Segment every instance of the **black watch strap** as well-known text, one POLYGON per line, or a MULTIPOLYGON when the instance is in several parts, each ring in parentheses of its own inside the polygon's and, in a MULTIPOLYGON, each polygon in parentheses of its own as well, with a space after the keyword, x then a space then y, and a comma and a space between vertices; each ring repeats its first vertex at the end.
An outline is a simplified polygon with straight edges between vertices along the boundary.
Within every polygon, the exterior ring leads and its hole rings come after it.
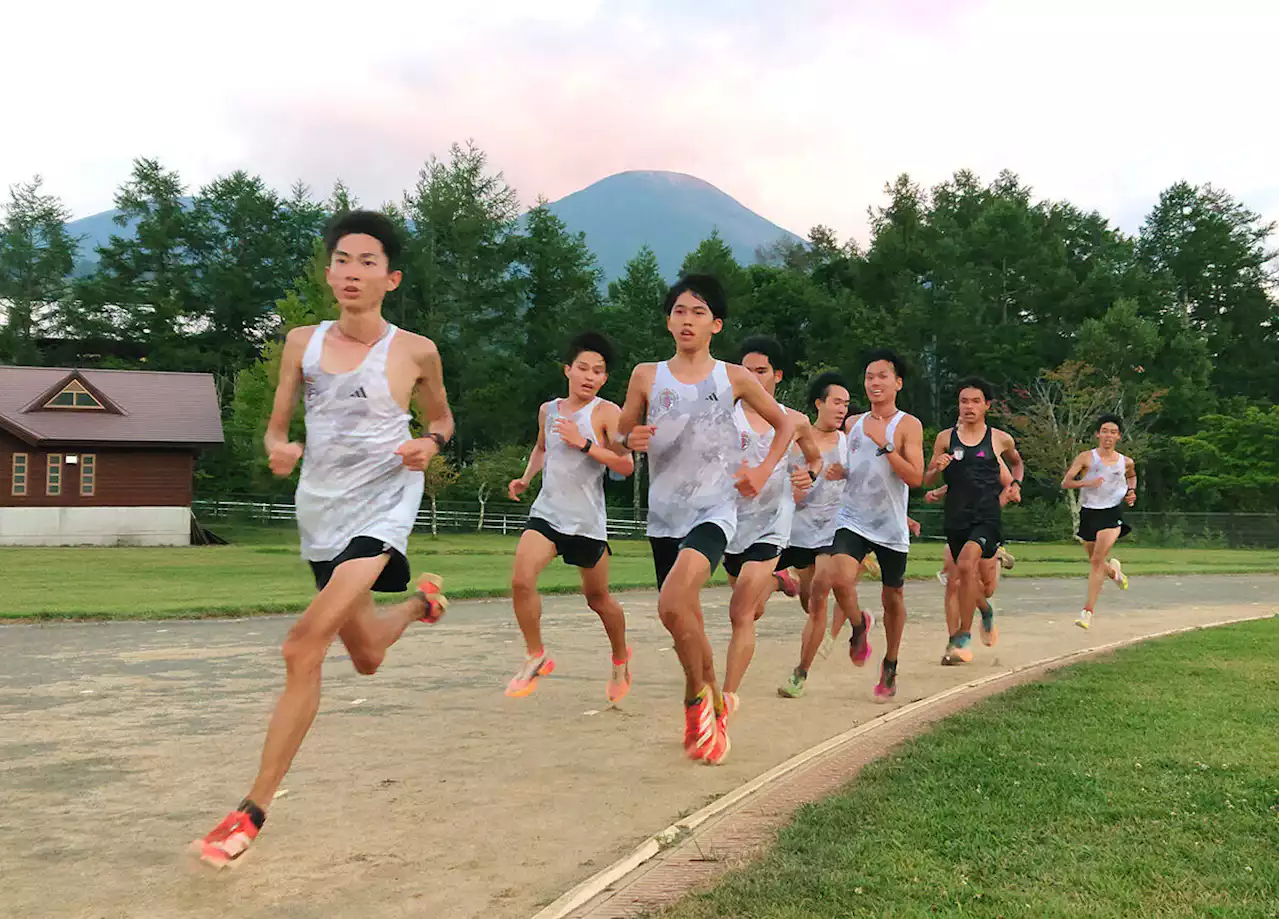
POLYGON ((439 450, 443 450, 447 443, 446 438, 441 434, 437 432, 427 432, 424 436, 435 441, 439 450))
POLYGON ((591 439, 587 439, 584 444, 579 450, 584 454, 588 454, 593 447, 594 443, 591 439))

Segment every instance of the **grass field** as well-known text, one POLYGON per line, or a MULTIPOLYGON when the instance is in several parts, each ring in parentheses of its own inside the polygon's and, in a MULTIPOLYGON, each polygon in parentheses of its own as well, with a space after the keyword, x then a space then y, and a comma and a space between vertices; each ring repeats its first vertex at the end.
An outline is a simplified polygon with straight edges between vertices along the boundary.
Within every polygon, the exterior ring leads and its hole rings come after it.
MULTIPOLYGON (((314 590, 308 567, 299 559, 296 531, 287 527, 217 526, 216 531, 232 545, 176 548, 52 547, 0 547, 0 618, 156 618, 281 612, 303 609, 314 590)), ((505 595, 517 535, 448 534, 437 537, 415 534, 410 541, 410 558, 415 572, 428 569, 445 576, 448 594, 456 598, 505 595)), ((1274 572, 1278 568, 1273 550, 1209 550, 1121 547, 1129 574, 1231 573, 1274 572)), ((1013 576, 1083 576, 1086 570, 1082 551, 1075 544, 1025 544, 1011 547, 1019 559, 1013 576)), ((641 540, 614 541, 611 580, 617 588, 651 588, 654 582, 648 544, 641 540)), ((908 577, 932 578, 938 566, 941 543, 922 543, 912 552, 908 577)), ((548 592, 578 589, 578 572, 556 561, 544 575, 542 583, 548 592)), ((724 583, 723 571, 718 571, 714 582, 724 583)))
POLYGON ((848 917, 1121 917, 1275 917, 1277 900, 1277 621, 1273 618, 1165 639, 1119 652, 1112 659, 1076 666, 1047 683, 1024 686, 981 704, 869 767, 844 793, 803 809, 766 858, 727 877, 708 893, 687 897, 664 918, 752 917, 756 919, 832 919, 848 917))

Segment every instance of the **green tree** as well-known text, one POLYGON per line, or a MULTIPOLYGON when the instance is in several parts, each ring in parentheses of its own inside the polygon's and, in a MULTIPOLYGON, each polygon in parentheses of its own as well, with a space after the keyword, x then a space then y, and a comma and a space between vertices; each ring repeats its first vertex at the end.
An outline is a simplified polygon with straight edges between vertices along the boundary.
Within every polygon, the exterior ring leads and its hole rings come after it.
POLYGON ((1277 484, 1280 479, 1280 463, 1276 462, 1280 444, 1277 433, 1280 419, 1276 405, 1265 406, 1250 405, 1233 415, 1208 415, 1200 419, 1200 429, 1193 435, 1177 438, 1185 468, 1179 483, 1188 498, 1201 507, 1235 511, 1274 511, 1277 504, 1277 484))
POLYGON ((480 513, 476 532, 483 531, 488 500, 499 495, 503 501, 507 501, 506 490, 509 482, 523 473, 528 459, 528 448, 520 444, 510 444, 488 450, 477 452, 472 462, 462 473, 463 484, 474 494, 480 505, 480 513))
POLYGON ((666 358, 673 350, 671 338, 660 310, 668 285, 662 275, 655 252, 646 245, 626 265, 622 277, 610 282, 602 322, 605 333, 611 337, 620 352, 617 369, 611 368, 611 377, 623 392, 635 364, 666 358))
POLYGON ((437 506, 439 497, 457 484, 460 475, 458 470, 444 455, 436 455, 427 466, 424 475, 424 493, 429 501, 431 516, 431 533, 438 536, 438 515, 437 506))
POLYGON ((38 340, 42 335, 65 334, 61 312, 68 298, 69 284, 77 242, 67 231, 66 224, 70 214, 59 198, 42 193, 43 180, 37 175, 29 182, 11 185, 0 225, 0 297, 5 309, 5 323, 0 329, 0 363, 29 364, 39 363, 40 353, 38 340))

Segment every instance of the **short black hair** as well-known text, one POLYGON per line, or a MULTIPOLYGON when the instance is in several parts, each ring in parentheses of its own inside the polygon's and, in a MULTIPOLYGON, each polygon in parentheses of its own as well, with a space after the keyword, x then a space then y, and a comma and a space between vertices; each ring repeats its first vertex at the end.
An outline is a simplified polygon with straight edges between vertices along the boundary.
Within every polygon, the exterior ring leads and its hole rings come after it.
POLYGON ((817 376, 811 381, 808 392, 809 405, 813 405, 819 401, 825 401, 829 395, 829 391, 832 386, 840 386, 848 391, 849 387, 841 374, 835 371, 827 371, 817 376))
POLYGON ((775 339, 762 335, 750 336, 742 342, 739 351, 739 361, 744 360, 747 354, 755 353, 764 355, 769 361, 770 365, 775 371, 780 370, 783 358, 781 345, 775 339))
POLYGON ((593 331, 584 331, 571 339, 566 350, 566 363, 571 365, 582 352, 594 352, 600 354, 607 368, 613 364, 614 358, 614 348, 609 339, 601 333, 593 331))
POLYGON ((993 386, 989 383, 981 378, 976 376, 972 376, 961 379, 956 386, 956 394, 957 400, 962 391, 969 388, 978 389, 983 395, 985 401, 989 403, 993 400, 994 390, 993 386))
POLYGON ((1114 413, 1106 413, 1099 418, 1094 431, 1098 431, 1104 424, 1111 423, 1115 424, 1120 432, 1123 433, 1123 422, 1120 416, 1114 413))
POLYGON ((691 292, 708 306, 714 318, 724 321, 727 317, 727 299, 723 286, 717 278, 709 274, 690 274, 682 277, 668 289, 662 305, 664 314, 669 316, 677 299, 682 293, 691 292))
POLYGON ((354 210, 337 215, 328 225, 324 237, 327 254, 331 257, 339 242, 345 236, 355 234, 364 234, 374 237, 381 243, 388 260, 389 267, 393 268, 398 265, 403 248, 400 231, 392 220, 384 214, 378 212, 365 210, 354 210))
POLYGON ((907 373, 906 363, 902 357, 890 348, 876 348, 866 354, 863 365, 864 369, 872 363, 880 361, 886 361, 892 364, 896 377, 905 380, 907 373))

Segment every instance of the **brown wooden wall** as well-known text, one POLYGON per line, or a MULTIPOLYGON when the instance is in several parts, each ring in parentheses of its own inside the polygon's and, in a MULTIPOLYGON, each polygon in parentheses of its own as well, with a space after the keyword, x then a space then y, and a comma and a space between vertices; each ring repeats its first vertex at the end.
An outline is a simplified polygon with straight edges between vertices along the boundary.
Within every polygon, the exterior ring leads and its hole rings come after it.
POLYGON ((52 449, 32 447, 0 430, 0 506, 191 506, 195 455, 192 450, 148 448, 126 448, 98 446, 62 446, 52 449), (46 495, 48 453, 96 455, 96 484, 93 496, 81 496, 80 491, 80 465, 62 464, 62 494, 55 496, 46 495), (13 496, 11 484, 14 453, 27 453, 27 495, 13 496))

